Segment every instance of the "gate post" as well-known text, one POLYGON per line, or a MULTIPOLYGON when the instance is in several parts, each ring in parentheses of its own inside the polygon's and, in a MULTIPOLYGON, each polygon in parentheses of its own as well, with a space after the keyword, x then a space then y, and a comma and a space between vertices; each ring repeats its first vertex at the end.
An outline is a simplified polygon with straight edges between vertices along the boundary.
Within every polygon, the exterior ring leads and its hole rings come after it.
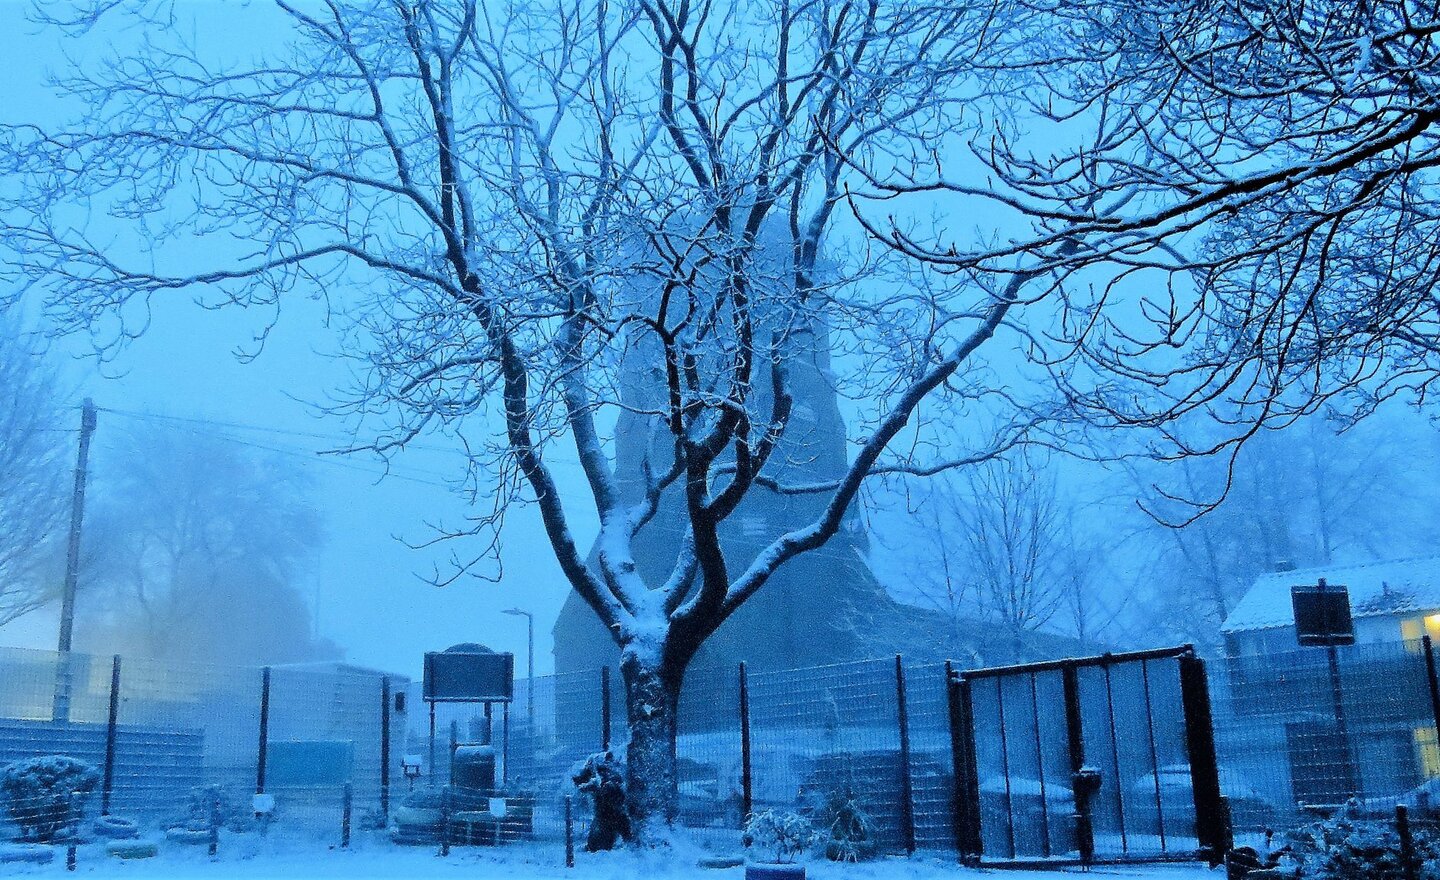
POLYGON ((951 661, 947 661, 945 667, 947 699, 954 781, 954 792, 952 808, 953 830, 959 861, 963 864, 973 867, 979 864, 983 851, 983 839, 981 831, 979 783, 975 757, 975 733, 973 723, 973 706, 969 682, 963 675, 956 672, 951 661))
POLYGON ((1083 720, 1079 688, 1078 667, 1073 663, 1066 663, 1062 669, 1062 677, 1073 796, 1076 810, 1075 818, 1075 831, 1077 846, 1082 864, 1087 867, 1093 863, 1095 851, 1091 797, 1094 790, 1093 773, 1086 765, 1085 746, 1083 732, 1083 720))
POLYGON ((121 656, 117 654, 113 656, 109 698, 103 778, 101 816, 108 816, 110 811, 116 755, 121 663, 121 656))
POLYGON ((905 679, 902 656, 897 654, 895 658, 895 673, 900 766, 901 824, 902 842, 908 855, 913 855, 916 849, 916 835, 914 811, 913 781, 910 763, 910 743, 905 679))
POLYGON ((740 661, 739 666, 739 717, 741 740, 741 759, 742 827, 753 811, 753 792, 752 753, 747 669, 745 661, 740 661))
POLYGON ((1192 653, 1178 658, 1186 740, 1190 763, 1194 802, 1196 809, 1196 833, 1200 847, 1212 865, 1220 864, 1231 845, 1231 831, 1222 796, 1206 666, 1204 661, 1192 653))

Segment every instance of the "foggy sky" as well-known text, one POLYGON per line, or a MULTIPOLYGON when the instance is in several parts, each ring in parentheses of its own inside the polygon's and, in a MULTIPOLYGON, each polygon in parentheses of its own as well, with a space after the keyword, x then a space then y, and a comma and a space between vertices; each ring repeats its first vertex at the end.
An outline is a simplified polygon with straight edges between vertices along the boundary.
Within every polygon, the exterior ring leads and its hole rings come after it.
MULTIPOLYGON (((440 589, 420 579, 464 547, 412 550, 394 536, 416 543, 432 536, 426 522, 461 523, 465 501, 442 486, 378 477, 380 466, 360 455, 339 464, 317 458, 304 465, 315 474, 320 488, 310 500, 323 516, 328 537, 314 575, 293 585, 308 604, 318 600, 318 633, 345 648, 348 661, 418 677, 422 652, 472 640, 517 653, 517 674, 523 674, 526 635, 524 619, 498 613, 513 606, 535 613, 537 670, 550 670, 550 627, 568 590, 531 509, 511 510, 504 536, 504 586, 468 579, 440 589)), ((320 305, 297 298, 288 302, 260 357, 243 364, 234 352, 250 349, 267 316, 244 310, 207 311, 182 300, 183 294, 155 311, 153 327, 113 362, 102 365, 82 356, 89 350, 84 339, 58 339, 53 352, 74 392, 74 405, 87 394, 103 407, 344 437, 347 426, 339 417, 321 418, 317 410, 345 383, 347 366, 323 354, 339 346, 339 333, 326 327, 320 305)), ((0 120, 61 124, 70 120, 65 104, 43 84, 47 72, 65 68, 64 39, 25 20, 28 3, 0 3, 4 66, 0 120)), ((257 44, 275 30, 273 12, 260 3, 186 4, 180 14, 194 13, 201 40, 222 35, 234 45, 257 44)), ((49 608, 0 629, 0 645, 54 649, 59 609, 49 608)), ((426 451, 407 451, 394 462, 396 472, 427 480, 452 471, 457 457, 426 451)), ((288 451, 332 449, 336 443, 271 433, 229 431, 259 445, 287 449, 286 460, 304 460, 288 451)), ((101 413, 95 440, 97 451, 104 449, 107 435, 124 429, 125 418, 101 413)), ((576 526, 583 545, 588 542, 589 518, 577 508, 576 526)), ((91 34, 84 46, 98 47, 100 34, 91 34)), ((557 474, 564 478, 569 465, 556 461, 557 474)))

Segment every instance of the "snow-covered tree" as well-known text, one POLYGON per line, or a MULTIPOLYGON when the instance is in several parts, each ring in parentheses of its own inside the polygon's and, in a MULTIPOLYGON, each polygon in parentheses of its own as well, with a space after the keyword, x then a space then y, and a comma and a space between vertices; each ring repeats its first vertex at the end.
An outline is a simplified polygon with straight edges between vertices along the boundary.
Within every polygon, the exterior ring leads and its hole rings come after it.
MULTIPOLYGON (((1250 403, 1286 418, 1312 410, 1316 398, 1355 392, 1365 406, 1402 392, 1422 401, 1440 376, 1440 200, 1435 169, 1440 160, 1440 95, 1434 74, 1440 11, 1433 3, 1257 0, 1048 0, 1029 24, 1035 37, 1026 129, 998 142, 983 158, 1002 185, 956 184, 955 189, 990 194, 1035 234, 1017 237, 1010 251, 1050 250, 1056 240, 1084 240, 1085 246, 1050 266, 1061 274, 1105 267, 1087 276, 1118 296, 1126 279, 1148 279, 1149 321, 1111 327, 1129 341, 1123 352, 1161 365, 1170 349, 1201 333, 1209 335, 1208 356, 1150 371, 1149 385, 1193 408, 1205 400, 1189 391, 1196 376, 1223 377, 1246 390, 1250 403), (1256 353, 1263 355, 1264 371, 1254 371, 1256 353)), ((1109 401, 1112 408, 1130 414, 1122 396, 1109 401)), ((1116 363, 1097 348, 1095 359, 1116 363)), ((995 252, 969 255, 993 261, 995 252)))
MULTIPOLYGON (((465 531, 491 550, 505 511, 516 501, 535 505, 561 571, 621 646, 628 730, 628 803, 642 841, 674 810, 676 705, 687 666, 705 640, 781 568, 835 536, 868 476, 972 466, 1028 442, 1058 443, 1078 402, 1104 425, 1162 426, 1185 407, 1134 349, 1112 307, 1152 320, 1150 303, 1112 302, 1065 284, 1069 263, 1091 251, 1084 222, 1024 249, 1003 244, 1011 230, 983 213, 995 191, 981 186, 973 205, 944 206, 946 226, 936 231, 925 198, 966 194, 965 187, 930 186, 923 171, 968 172, 1014 129, 1016 101, 1049 11, 1034 3, 862 0, 720 4, 674 0, 507 0, 364 0, 275 5, 277 45, 236 47, 213 34, 191 45, 168 3, 108 1, 52 17, 93 35, 106 15, 153 16, 136 51, 72 71, 56 85, 87 110, 71 129, 14 126, 0 131, 0 167, 21 195, 0 205, 0 234, 62 328, 91 331, 102 352, 132 336, 167 297, 187 292, 209 305, 282 309, 294 295, 321 297, 352 330, 360 368, 350 410, 372 420, 376 449, 392 452, 423 433, 459 434, 495 506, 465 531), (850 455, 838 477, 797 485, 776 477, 795 408, 788 377, 804 358, 852 402, 850 455), (760 537, 758 551, 740 560, 721 552, 720 526, 757 487, 821 499, 810 522, 760 537), (644 413, 667 454, 646 460, 639 494, 623 481, 604 437, 619 411, 644 413), (646 539, 672 542, 677 562, 662 579, 640 577, 632 549, 646 539), (863 212, 881 247, 848 220, 851 196, 895 196, 893 223, 863 212), (682 534, 646 535, 666 492, 683 500, 682 534), (936 233, 976 243, 973 252, 916 245, 936 233), (598 520, 597 550, 588 561, 574 527, 598 520), (1111 384, 1138 384, 1161 399, 1115 398, 1111 384), (559 460, 579 463, 581 480, 557 478, 559 460)), ((1202 377, 1201 398, 1234 389, 1202 377)), ((1014 175, 999 182, 1025 196, 1033 187, 1014 175)))

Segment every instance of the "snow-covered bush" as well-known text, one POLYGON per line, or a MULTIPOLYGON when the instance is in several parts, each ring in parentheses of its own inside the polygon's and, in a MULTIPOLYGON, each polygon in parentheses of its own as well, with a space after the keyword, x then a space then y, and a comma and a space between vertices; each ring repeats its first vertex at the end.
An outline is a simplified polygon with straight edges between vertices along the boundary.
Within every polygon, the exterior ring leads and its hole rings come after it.
POLYGON ((797 813, 786 811, 765 810, 748 817, 745 824, 743 840, 745 844, 773 852, 777 863, 791 863, 797 857, 818 844, 824 838, 808 819, 797 813))
POLYGON ((84 799, 100 782, 100 773, 95 767, 83 761, 65 755, 49 755, 20 760, 7 765, 0 772, 0 789, 5 796, 10 817, 20 828, 22 836, 34 835, 36 841, 47 842, 53 840, 59 832, 82 817, 84 799))
MULTIPOLYGON (((1302 880, 1405 880, 1407 874, 1401 858, 1400 839, 1393 821, 1359 819, 1357 805, 1353 800, 1333 816, 1303 827, 1288 834, 1289 858, 1302 880)), ((1440 880, 1440 848, 1432 836, 1419 828, 1412 828, 1416 866, 1420 880, 1440 880)))
POLYGON ((218 804, 218 819, 219 825, 233 832, 249 831, 255 821, 249 803, 237 803, 221 785, 209 784, 192 788, 187 795, 183 813, 169 825, 173 828, 182 828, 192 831, 209 831, 218 804))
POLYGON ((816 816, 817 823, 824 829, 821 834, 825 839, 825 856, 833 861, 846 862, 856 862, 869 857, 874 852, 873 829, 873 820, 860 804, 852 791, 847 789, 831 793, 825 804, 816 816))

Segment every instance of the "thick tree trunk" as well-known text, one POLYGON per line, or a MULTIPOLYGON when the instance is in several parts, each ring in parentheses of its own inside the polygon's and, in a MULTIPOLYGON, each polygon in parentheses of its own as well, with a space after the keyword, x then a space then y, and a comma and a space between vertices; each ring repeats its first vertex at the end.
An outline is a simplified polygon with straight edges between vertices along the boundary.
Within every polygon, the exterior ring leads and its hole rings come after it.
POLYGON ((676 815, 678 802, 674 763, 677 728, 678 699, 683 671, 670 668, 659 652, 627 647, 622 653, 621 672, 626 690, 627 721, 630 738, 627 751, 627 804, 638 843, 645 846, 663 844, 668 837, 667 830, 676 815))

